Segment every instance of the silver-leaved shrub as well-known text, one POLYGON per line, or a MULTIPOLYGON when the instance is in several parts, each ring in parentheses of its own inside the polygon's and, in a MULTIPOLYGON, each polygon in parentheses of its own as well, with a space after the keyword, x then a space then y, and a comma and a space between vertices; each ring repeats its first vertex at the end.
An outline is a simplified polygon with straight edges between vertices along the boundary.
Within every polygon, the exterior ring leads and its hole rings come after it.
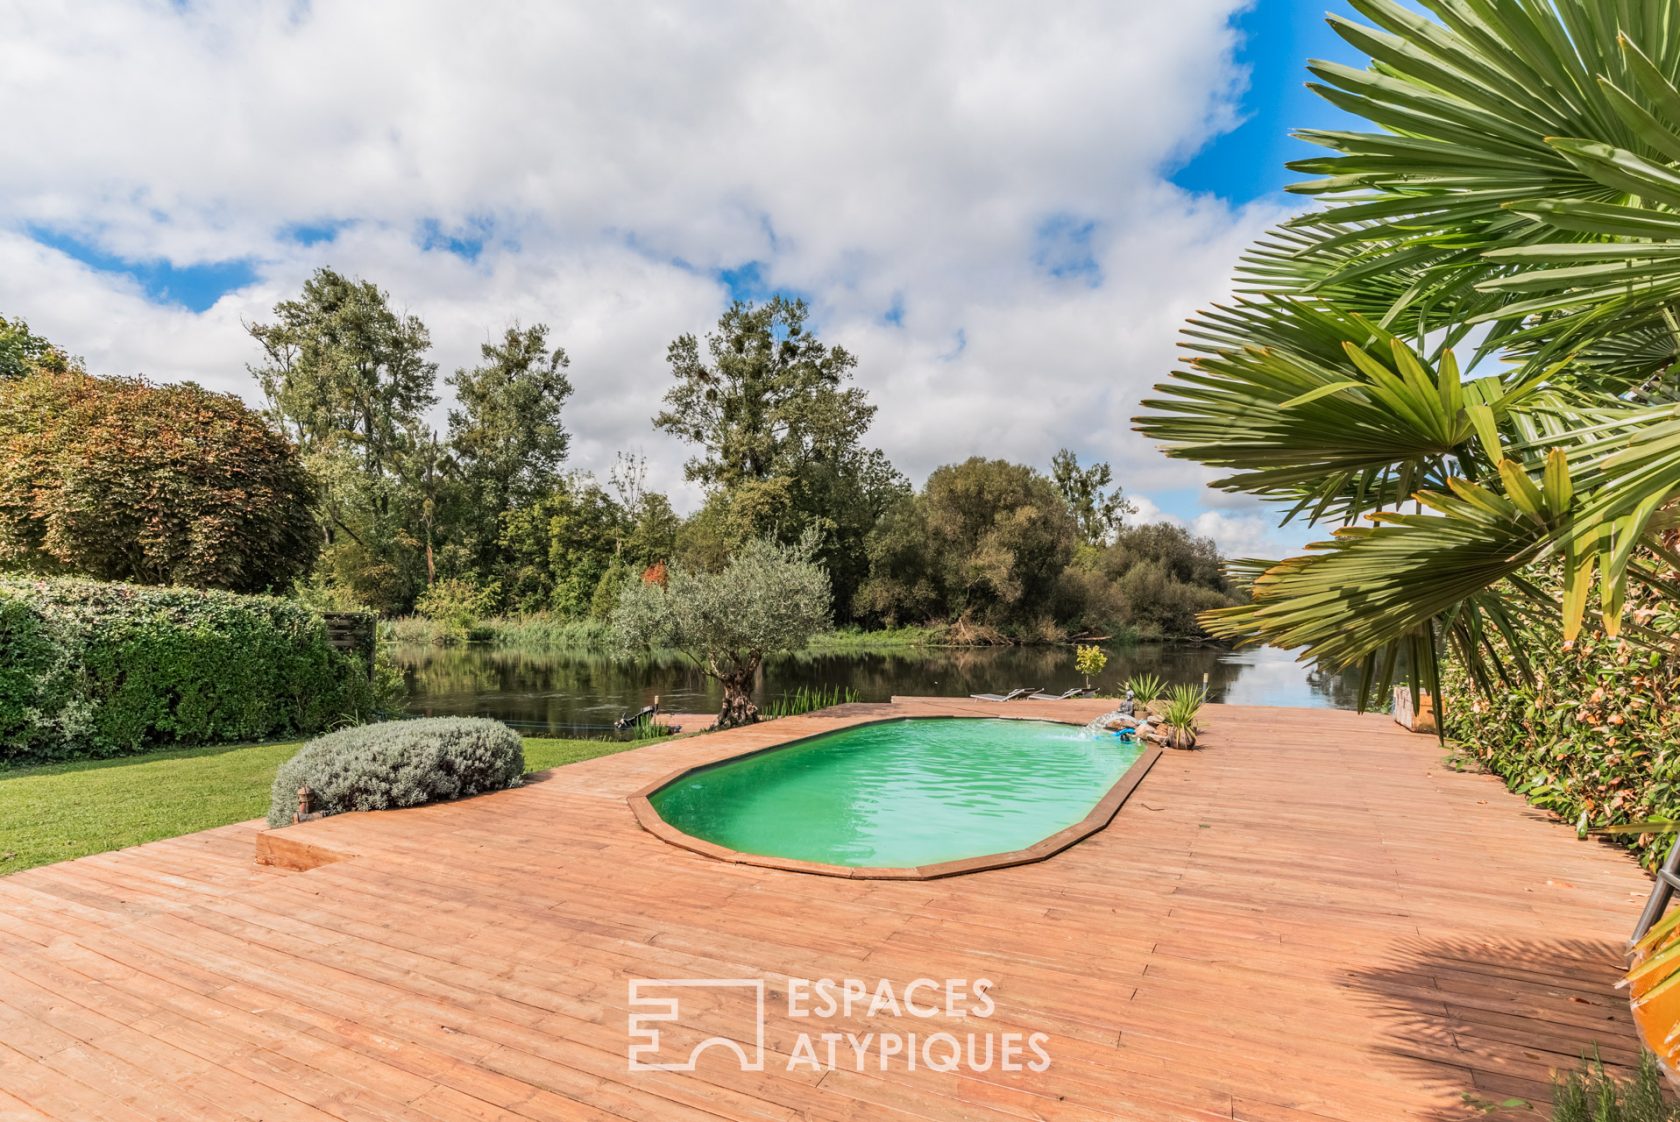
POLYGON ((385 722, 346 729, 314 739, 279 768, 273 785, 268 823, 276 828, 291 823, 297 807, 299 787, 309 787, 311 811, 329 814, 407 807, 518 786, 525 771, 522 739, 511 729, 497 721, 478 718, 432 718, 385 722))

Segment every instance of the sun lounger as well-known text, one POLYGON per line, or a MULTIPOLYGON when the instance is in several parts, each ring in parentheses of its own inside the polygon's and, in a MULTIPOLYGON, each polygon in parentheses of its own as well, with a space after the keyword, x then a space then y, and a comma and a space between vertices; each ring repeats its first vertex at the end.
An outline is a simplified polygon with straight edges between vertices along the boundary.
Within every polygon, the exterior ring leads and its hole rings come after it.
POLYGON ((983 693, 970 695, 971 699, 993 702, 1006 702, 1028 697, 1037 692, 1036 686, 1012 690, 1007 694, 983 693))
POLYGON ((1057 701, 1070 699, 1088 694, 1093 691, 1082 687, 1077 687, 1058 694, 1043 692, 1037 692, 1031 695, 1032 700, 1057 701))

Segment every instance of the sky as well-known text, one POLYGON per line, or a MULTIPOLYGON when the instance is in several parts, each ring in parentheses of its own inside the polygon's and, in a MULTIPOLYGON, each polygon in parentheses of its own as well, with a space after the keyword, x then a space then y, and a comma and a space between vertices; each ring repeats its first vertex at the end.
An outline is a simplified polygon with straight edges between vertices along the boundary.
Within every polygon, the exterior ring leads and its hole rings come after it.
POLYGON ((0 315, 19 317, 102 372, 194 381, 260 402, 248 365, 259 357, 247 330, 322 265, 374 281, 429 326, 441 374, 469 364, 511 323, 546 323, 570 357, 572 466, 604 476, 620 450, 647 456, 650 483, 690 510, 701 496, 681 475, 688 449, 650 424, 670 380, 664 350, 677 334, 706 331, 731 300, 785 293, 808 299, 819 335, 858 355, 857 379, 880 409, 870 437, 917 484, 937 465, 983 454, 1046 466, 1060 446, 1111 464, 1145 519, 1168 518, 1211 536, 1232 556, 1277 556, 1311 536, 1246 499, 1209 490, 1204 468, 1166 458, 1130 429, 1140 400, 1175 367, 1177 328, 1194 309, 1225 297, 1236 256, 1260 231, 1298 211, 1283 162, 1311 151, 1287 132, 1345 120, 1305 88, 1307 57, 1360 61, 1324 24, 1324 2, 1180 0, 1172 5, 1063 0, 1052 6, 967 0, 900 5, 761 2, 463 5, 442 0, 0 0, 0 105, 7 107, 7 158, 0 162, 0 315))

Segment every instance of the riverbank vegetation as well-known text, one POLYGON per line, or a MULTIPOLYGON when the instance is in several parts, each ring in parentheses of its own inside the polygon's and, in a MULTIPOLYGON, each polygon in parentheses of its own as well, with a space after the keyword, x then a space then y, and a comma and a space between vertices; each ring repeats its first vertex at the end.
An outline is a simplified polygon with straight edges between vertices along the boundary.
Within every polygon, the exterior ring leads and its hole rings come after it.
POLYGON ((1074 636, 1148 639, 1203 636, 1196 613, 1237 602, 1212 543, 1170 524, 1130 525, 1131 506, 1108 466, 1047 448, 1050 469, 980 457, 938 468, 918 490, 866 438, 877 410, 854 380, 860 357, 818 338, 802 301, 736 302, 705 335, 679 334, 668 349, 669 389, 650 426, 689 447, 686 475, 704 489, 704 502, 685 517, 648 484, 645 459, 621 454, 603 480, 571 468, 564 410, 572 392, 569 357, 543 324, 508 324, 482 346, 479 363, 444 376, 456 401, 438 432, 426 420, 440 390, 427 327, 374 284, 322 268, 265 320, 250 325, 261 414, 228 395, 89 374, 65 349, 0 320, 0 568, 291 595, 317 610, 365 609, 382 615, 396 641, 479 641, 536 648, 605 647, 607 622, 623 594, 673 568, 716 573, 752 541, 790 546, 808 539, 830 582, 832 619, 850 634, 889 632, 875 643, 1060 642, 1074 636))

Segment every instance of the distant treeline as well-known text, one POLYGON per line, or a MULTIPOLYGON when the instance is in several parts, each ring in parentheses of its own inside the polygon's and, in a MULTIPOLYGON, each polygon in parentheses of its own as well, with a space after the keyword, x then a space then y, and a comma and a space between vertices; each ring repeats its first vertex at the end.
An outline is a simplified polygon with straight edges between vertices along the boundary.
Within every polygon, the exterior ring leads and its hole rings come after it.
POLYGON ((804 302, 735 303, 704 338, 682 334, 667 349, 671 384, 652 426, 690 446, 687 477, 705 486, 706 502, 687 518, 647 485, 644 461, 622 453, 605 481, 567 468, 568 358, 543 324, 513 325, 481 348, 481 362, 447 376, 457 402, 439 433, 424 418, 438 398, 428 330, 416 316, 399 314, 377 286, 323 268, 252 333, 253 373, 267 403, 259 415, 228 394, 89 375, 81 362, 19 322, 0 319, 0 568, 248 591, 290 592, 325 607, 367 607, 391 617, 415 612, 448 619, 540 614, 562 622, 606 618, 626 583, 658 578, 666 565, 716 569, 746 541, 765 537, 790 544, 813 532, 833 587, 835 621, 868 627, 943 625, 978 638, 1053 639, 1070 635, 1197 636, 1196 611, 1234 602, 1212 542, 1166 524, 1137 525, 1108 464, 1080 465, 1072 452, 1058 451, 1049 470, 979 457, 937 469, 918 492, 865 437, 877 409, 853 380, 857 358, 813 334, 804 302))

